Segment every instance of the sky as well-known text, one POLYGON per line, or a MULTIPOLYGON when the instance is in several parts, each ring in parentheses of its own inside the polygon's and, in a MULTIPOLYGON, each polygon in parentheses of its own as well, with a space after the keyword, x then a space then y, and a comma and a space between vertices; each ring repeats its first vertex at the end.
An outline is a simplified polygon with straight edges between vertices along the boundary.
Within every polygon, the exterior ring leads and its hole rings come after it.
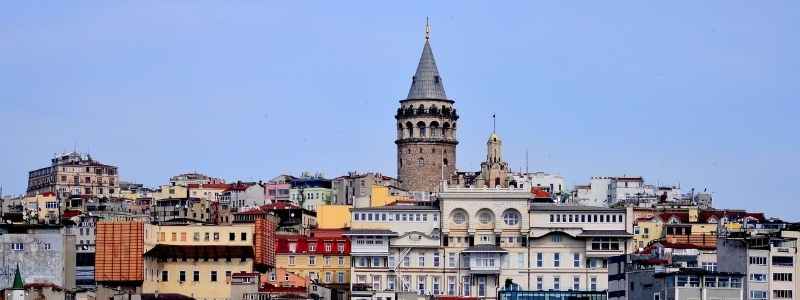
POLYGON ((566 3, 562 1, 479 2, 457 1, 3 1, 0 8, 0 179, 4 194, 24 193, 29 170, 47 166, 54 153, 77 149, 102 162, 119 166, 120 179, 157 186, 177 174, 194 170, 230 180, 267 180, 282 173, 321 172, 330 178, 355 170, 396 175, 393 114, 407 93, 424 41, 424 18, 431 17, 431 42, 448 97, 453 97, 460 115, 457 167, 462 170, 477 170, 485 155, 485 141, 491 131, 491 114, 497 114, 497 130, 504 142, 504 156, 514 170, 525 169, 525 151, 529 151, 529 170, 561 174, 570 185, 587 183, 591 176, 642 175, 648 183, 712 190, 716 207, 756 210, 787 220, 800 220, 800 206, 795 188, 800 180, 800 144, 798 140, 800 79, 800 1, 590 1, 566 3))

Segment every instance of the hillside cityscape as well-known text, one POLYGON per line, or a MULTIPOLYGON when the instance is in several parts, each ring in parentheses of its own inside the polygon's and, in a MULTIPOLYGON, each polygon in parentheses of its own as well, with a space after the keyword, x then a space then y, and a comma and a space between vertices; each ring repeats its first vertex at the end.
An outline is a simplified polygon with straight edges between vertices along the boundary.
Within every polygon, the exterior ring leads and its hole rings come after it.
POLYGON ((190 170, 180 170, 157 186, 149 186, 126 179, 125 166, 115 165, 109 154, 72 151, 41 158, 42 163, 29 169, 25 194, 1 196, 0 209, 0 288, 3 299, 186 299, 219 300, 304 299, 404 300, 409 299, 542 299, 567 300, 797 299, 799 224, 756 211, 722 207, 711 191, 646 181, 648 174, 602 174, 584 179, 584 184, 569 186, 562 175, 509 164, 503 157, 504 134, 494 127, 486 138, 485 159, 478 165, 461 165, 457 157, 460 125, 483 117, 459 114, 458 103, 445 93, 445 79, 458 80, 440 73, 431 44, 430 26, 426 26, 421 54, 408 91, 393 111, 371 112, 394 117, 396 153, 396 174, 365 170, 329 175, 311 171, 288 174, 265 174, 261 181, 229 179, 190 170))

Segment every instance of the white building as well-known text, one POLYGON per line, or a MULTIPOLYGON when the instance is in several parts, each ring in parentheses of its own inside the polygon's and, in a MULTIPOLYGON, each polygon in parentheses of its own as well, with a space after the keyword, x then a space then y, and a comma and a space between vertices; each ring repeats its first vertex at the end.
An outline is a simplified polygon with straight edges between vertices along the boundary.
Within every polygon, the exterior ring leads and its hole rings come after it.
POLYGON ((618 202, 622 202, 639 204, 643 203, 649 205, 657 203, 661 200, 668 201, 673 201, 680 200, 681 196, 680 188, 673 186, 661 186, 657 187, 653 185, 647 184, 641 176, 596 176, 591 178, 589 185, 575 185, 573 193, 573 199, 576 204, 591 206, 607 206, 618 202))
POLYGON ((523 188, 529 190, 534 187, 539 187, 551 193, 554 197, 568 191, 565 180, 561 175, 542 172, 534 172, 532 173, 514 173, 510 174, 511 180, 510 186, 515 186, 518 188, 523 188))
POLYGON ((442 270, 445 256, 440 241, 440 215, 438 209, 427 206, 399 206, 390 206, 352 209, 351 229, 347 234, 351 239, 351 258, 353 266, 351 274, 351 288, 353 299, 395 299, 395 292, 413 292, 424 295, 435 295, 443 293, 445 286, 442 270))

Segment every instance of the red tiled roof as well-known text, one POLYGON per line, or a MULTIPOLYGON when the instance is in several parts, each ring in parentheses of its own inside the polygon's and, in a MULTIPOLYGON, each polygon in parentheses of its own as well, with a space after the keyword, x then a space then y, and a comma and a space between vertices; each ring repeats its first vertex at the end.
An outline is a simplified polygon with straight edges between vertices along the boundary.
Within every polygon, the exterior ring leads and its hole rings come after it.
POLYGON ((534 196, 536 198, 550 198, 550 193, 539 187, 533 187, 531 190, 531 192, 534 196))
POLYGON ((73 217, 81 215, 83 213, 79 210, 64 210, 62 214, 62 218, 64 219, 68 219, 73 217))
POLYGON ((201 184, 203 185, 197 184, 188 184, 187 188, 195 188, 216 189, 228 189, 230 186, 230 184, 220 183, 212 183, 208 184, 201 184))
POLYGON ((278 202, 276 203, 270 204, 257 207, 244 212, 236 213, 239 214, 243 214, 247 215, 252 214, 262 214, 267 213, 273 210, 292 209, 299 209, 300 207, 296 205, 289 203, 278 202))
POLYGON ((680 223, 688 223, 689 221, 689 216, 688 212, 665 212, 667 213, 662 213, 658 215, 662 222, 669 222, 673 217, 677 219, 680 223))

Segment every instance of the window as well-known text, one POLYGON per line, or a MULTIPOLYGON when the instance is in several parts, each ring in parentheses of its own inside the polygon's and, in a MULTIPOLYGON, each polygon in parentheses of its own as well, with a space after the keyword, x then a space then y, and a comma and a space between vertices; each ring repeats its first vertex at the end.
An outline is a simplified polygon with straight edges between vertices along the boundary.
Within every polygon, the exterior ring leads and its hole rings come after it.
POLYGON ((458 212, 456 212, 453 216, 453 222, 460 225, 465 223, 466 221, 466 215, 464 212, 460 211, 458 212))
POLYGON ((487 293, 487 285, 486 281, 487 281, 485 276, 480 276, 482 277, 478 277, 478 296, 481 297, 485 297, 487 293))
POLYGON ((543 253, 539 252, 536 255, 536 267, 543 267, 543 253))
POLYGON ((205 232, 204 235, 204 241, 210 241, 210 234, 209 232, 205 232))
POLYGON ((560 253, 553 253, 553 267, 560 267, 560 253))
POLYGON ((231 232, 230 234, 229 232, 229 241, 234 241, 235 239, 235 233, 231 232))
POLYGON ((381 261, 381 257, 372 257, 372 266, 375 267, 381 267, 382 265, 381 261))
POLYGON ((316 244, 314 244, 313 242, 308 244, 308 251, 311 252, 316 252, 316 244))
POLYGON ((179 282, 185 282, 186 280, 186 272, 184 271, 179 271, 179 282))
POLYGON ((332 282, 332 272, 326 272, 325 275, 325 282, 328 283, 332 282))
POLYGON ((289 252, 294 253, 298 252, 297 251, 297 243, 295 242, 290 242, 288 246, 289 250, 289 252))
POLYGON ((338 272, 337 275, 337 282, 340 283, 345 283, 345 276, 344 272, 338 272))
POLYGON ((557 234, 552 234, 551 237, 551 241, 554 243, 560 243, 561 241, 561 235, 557 234))
POLYGON ((22 243, 11 243, 11 250, 16 251, 23 251, 24 249, 24 244, 22 243))
POLYGON ((792 297, 792 290, 773 290, 773 298, 776 299, 791 299, 792 297))
POLYGON ((330 266, 331 264, 331 257, 329 256, 324 256, 324 263, 326 266, 330 266))
POLYGON ((572 290, 577 291, 581 290, 580 289, 580 277, 576 276, 574 276, 573 279, 573 285, 572 290))
POLYGON ((418 276, 417 281, 417 291, 423 294, 426 288, 426 276, 418 276))
POLYGON ((215 241, 219 241, 220 235, 219 237, 219 232, 214 232, 213 235, 213 240, 215 241))
POLYGON ((241 232, 240 235, 242 241, 247 241, 247 233, 245 232, 241 232))
MULTIPOLYGON (((753 273, 751 274, 750 275, 750 281, 759 282, 766 282, 768 277, 767 278, 767 274, 761 273, 753 273)), ((775 275, 774 273, 773 275, 775 275)))
POLYGON ((309 265, 315 265, 316 263, 316 257, 314 256, 309 256, 309 265))
POLYGON ((403 266, 406 267, 410 267, 410 257, 408 255, 403 257, 403 266))
POLYGON ((418 158, 417 163, 418 166, 420 167, 424 166, 424 159, 422 158, 418 158))
POLYGON ((772 265, 775 266, 793 266, 793 257, 789 256, 773 256, 772 259, 772 265))
POLYGON ((437 295, 441 293, 440 286, 440 282, 441 278, 438 276, 433 276, 432 279, 432 293, 435 295, 437 295))
POLYGON ((541 276, 537 276, 536 279, 536 289, 539 290, 543 290, 543 277, 541 276))
POLYGON ((492 223, 492 216, 491 212, 487 211, 484 211, 480 212, 478 217, 481 224, 489 224, 491 221, 492 223))
POLYGON ((776 281, 792 281, 792 273, 773 273, 773 280, 776 281))
POLYGON ((212 282, 216 282, 217 280, 217 271, 211 271, 210 274, 210 281, 212 282))
POLYGON ((295 265, 295 256, 289 256, 288 259, 288 264, 291 265, 295 265))
POLYGON ((337 245, 337 251, 340 252, 344 252, 344 246, 345 246, 344 242, 338 242, 337 245))
POLYGON ((161 282, 167 282, 168 280, 168 271, 162 271, 161 274, 161 282))
POLYGON ((469 276, 464 276, 463 279, 463 295, 470 295, 471 293, 471 280, 469 276))
POLYGON ((597 291, 597 277, 594 277, 594 276, 590 278, 590 290, 593 291, 597 291))
POLYGON ((387 290, 389 290, 394 291, 396 288, 396 277, 393 275, 388 275, 387 278, 387 290))
POLYGON ((557 291, 561 289, 560 284, 560 277, 553 277, 553 290, 557 290, 557 291))
POLYGON ((767 259, 766 257, 756 256, 750 256, 749 259, 750 264, 759 265, 766 265, 767 263, 767 259))
POLYGON ((198 282, 200 279, 200 272, 198 271, 193 271, 193 280, 194 282, 198 282))
POLYGON ((607 251, 609 250, 614 251, 618 251, 619 249, 619 244, 616 239, 608 238, 593 238, 591 244, 592 250, 596 250, 607 251))
POLYGON ((339 256, 338 259, 338 265, 344 265, 344 258, 343 256, 339 256))
POLYGON ((767 295, 768 295, 767 291, 759 290, 751 290, 750 295, 751 293, 750 299, 755 300, 767 299, 767 295))
POLYGON ((177 234, 176 232, 172 232, 171 235, 171 241, 177 241, 177 234))
POLYGON ((717 271, 717 263, 713 262, 703 262, 702 264, 702 268, 708 271, 712 271, 713 272, 717 271))
POLYGON ((438 252, 434 252, 436 253, 433 253, 433 266, 435 267, 439 267, 440 265, 440 254, 438 252))
POLYGON ((456 258, 455 253, 448 253, 448 266, 451 267, 456 267, 456 258))
POLYGON ((418 267, 424 267, 425 265, 425 254, 422 252, 419 253, 418 262, 418 267))
POLYGON ((574 253, 573 256, 573 267, 576 268, 580 268, 581 259, 580 257, 580 253, 574 253))
POLYGON ((503 219, 505 224, 511 226, 520 224, 519 223, 520 219, 520 215, 517 211, 513 210, 509 210, 503 213, 503 219))
POLYGON ((654 293, 653 296, 653 300, 661 300, 660 293, 654 293))

